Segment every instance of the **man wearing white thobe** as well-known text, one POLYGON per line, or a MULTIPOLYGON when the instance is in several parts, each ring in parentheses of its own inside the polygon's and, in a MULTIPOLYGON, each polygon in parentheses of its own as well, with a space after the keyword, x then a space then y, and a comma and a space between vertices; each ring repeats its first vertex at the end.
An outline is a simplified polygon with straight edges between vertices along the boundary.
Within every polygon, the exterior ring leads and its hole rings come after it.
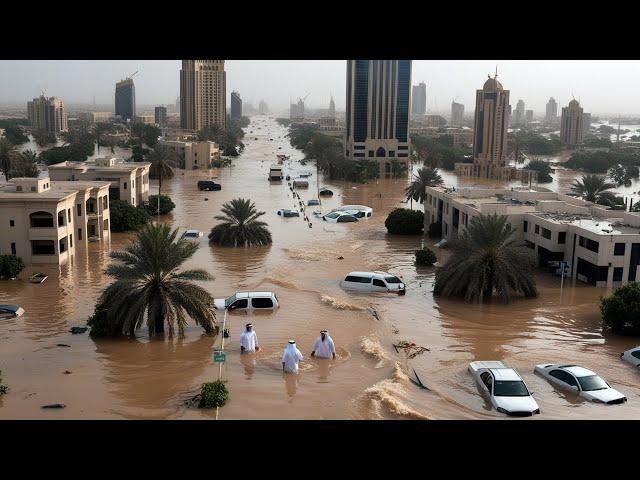
POLYGON ((327 359, 332 357, 335 361, 336 355, 336 351, 334 343, 332 339, 328 334, 327 330, 322 330, 320 336, 316 340, 313 347, 313 351, 311 353, 311 357, 323 358, 327 359))
POLYGON ((246 330, 241 335, 240 339, 240 343, 241 353, 252 353, 256 351, 260 350, 256 333, 253 330, 253 325, 249 322, 246 326, 246 330))
POLYGON ((290 340, 287 346, 284 351, 282 359, 283 372, 288 373, 298 373, 298 367, 299 361, 303 360, 303 357, 301 353, 297 348, 295 340, 290 340))

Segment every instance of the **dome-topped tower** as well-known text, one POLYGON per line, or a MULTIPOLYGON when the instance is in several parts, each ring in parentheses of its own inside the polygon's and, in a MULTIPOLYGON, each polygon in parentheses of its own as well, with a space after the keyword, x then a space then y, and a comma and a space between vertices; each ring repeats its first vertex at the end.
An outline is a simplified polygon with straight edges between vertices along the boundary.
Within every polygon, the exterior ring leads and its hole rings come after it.
POLYGON ((483 89, 485 91, 502 91, 503 89, 501 83, 497 81, 497 73, 493 78, 489 77, 485 83, 484 82, 483 89))

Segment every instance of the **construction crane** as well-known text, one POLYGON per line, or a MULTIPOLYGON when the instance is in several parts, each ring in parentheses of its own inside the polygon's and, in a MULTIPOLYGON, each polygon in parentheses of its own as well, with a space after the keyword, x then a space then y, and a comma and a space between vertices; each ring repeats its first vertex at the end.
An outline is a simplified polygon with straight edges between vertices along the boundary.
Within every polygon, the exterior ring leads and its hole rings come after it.
POLYGON ((311 93, 307 93, 303 98, 298 97, 298 102, 300 102, 304 103, 304 102, 306 99, 310 94, 311 93))
POLYGON ((125 78, 125 80, 129 80, 133 78, 133 76, 135 76, 138 72, 139 71, 135 71, 134 73, 125 78))

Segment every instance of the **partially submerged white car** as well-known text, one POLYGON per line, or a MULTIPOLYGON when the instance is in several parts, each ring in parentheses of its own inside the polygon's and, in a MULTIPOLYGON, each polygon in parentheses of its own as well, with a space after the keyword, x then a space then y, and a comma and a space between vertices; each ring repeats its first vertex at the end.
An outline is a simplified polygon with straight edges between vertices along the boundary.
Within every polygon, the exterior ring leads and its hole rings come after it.
POLYGON ((575 365, 545 364, 535 365, 534 371, 542 376, 552 384, 562 389, 573 392, 586 400, 597 403, 612 404, 619 404, 627 401, 626 396, 611 387, 600 377, 594 372, 582 367, 575 365))
POLYGON ((640 367, 640 345, 630 349, 625 351, 626 352, 621 353, 621 358, 625 361, 633 365, 633 366, 640 367))
POLYGON ((468 368, 483 393, 490 398, 491 403, 496 410, 511 416, 530 416, 540 413, 540 409, 520 375, 513 369, 506 366, 501 361, 476 361, 470 363, 468 368))
POLYGON ((332 212, 338 211, 347 213, 352 215, 358 218, 367 218, 371 217, 373 213, 373 209, 370 207, 362 205, 343 205, 332 210, 332 212))
POLYGON ((277 297, 274 292, 260 291, 252 292, 239 292, 227 298, 222 298, 214 299, 214 308, 218 310, 243 310, 247 311, 258 310, 274 310, 279 307, 279 303, 277 297))

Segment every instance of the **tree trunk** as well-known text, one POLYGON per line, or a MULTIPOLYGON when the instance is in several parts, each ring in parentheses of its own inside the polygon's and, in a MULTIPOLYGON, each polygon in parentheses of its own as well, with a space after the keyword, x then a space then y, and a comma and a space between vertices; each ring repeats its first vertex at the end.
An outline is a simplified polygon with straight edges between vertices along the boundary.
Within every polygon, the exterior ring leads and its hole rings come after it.
POLYGON ((160 315, 154 319, 154 326, 155 334, 164 333, 164 318, 160 315))
POLYGON ((424 200, 423 206, 424 204, 424 230, 423 234, 426 236, 428 233, 428 229, 427 210, 427 206, 426 197, 424 200))

